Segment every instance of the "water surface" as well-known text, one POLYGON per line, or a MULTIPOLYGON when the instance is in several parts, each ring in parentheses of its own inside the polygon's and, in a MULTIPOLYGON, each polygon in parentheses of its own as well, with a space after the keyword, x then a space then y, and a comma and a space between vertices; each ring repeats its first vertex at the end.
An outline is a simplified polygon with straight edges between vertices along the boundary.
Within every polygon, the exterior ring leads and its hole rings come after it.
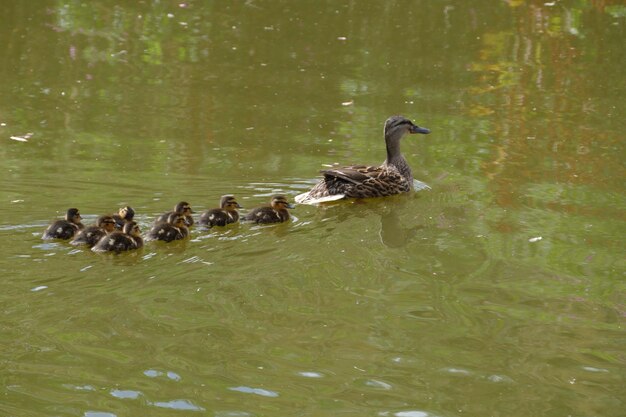
POLYGON ((0 302, 2 415, 117 417, 129 415, 298 416, 621 416, 624 409, 625 343, 624 183, 626 8, 618 1, 446 1, 330 2, 139 2, 135 4, 68 1, 11 2, 5 6, 0 33, 5 58, 0 62, 0 153, 5 169, 0 188, 0 302), (189 242, 149 243, 140 251, 114 256, 39 239, 46 225, 75 205, 89 222, 124 205, 132 204, 145 231, 156 215, 187 199, 197 212, 216 206, 221 195, 234 192, 246 210, 266 202, 277 191, 292 198, 314 184, 325 163, 380 163, 385 158, 381 125, 391 114, 402 114, 433 131, 431 135, 405 138, 402 149, 417 178, 432 188, 407 195, 319 207, 298 206, 290 223, 268 226, 239 225, 211 230, 194 229, 189 242))

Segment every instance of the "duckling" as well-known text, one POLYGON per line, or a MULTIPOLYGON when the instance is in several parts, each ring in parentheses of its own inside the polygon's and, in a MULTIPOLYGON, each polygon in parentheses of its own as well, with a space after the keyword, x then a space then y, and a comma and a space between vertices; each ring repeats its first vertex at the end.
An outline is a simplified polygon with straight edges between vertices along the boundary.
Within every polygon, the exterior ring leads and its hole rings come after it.
POLYGON ((41 239, 70 239, 78 232, 84 228, 84 226, 81 221, 82 218, 77 208, 71 208, 67 210, 64 220, 58 220, 52 223, 44 232, 41 239))
POLYGON ((116 223, 116 229, 121 230, 123 229, 124 224, 128 222, 133 221, 135 213, 134 209, 130 206, 126 206, 119 209, 117 214, 113 214, 113 217, 116 223))
POLYGON ((155 224, 166 222, 170 214, 174 213, 178 213, 183 215, 185 219, 186 225, 189 227, 194 224, 194 220, 191 214, 194 213, 191 208, 190 204, 184 201, 181 201, 175 206, 173 211, 167 212, 161 215, 155 220, 155 224))
POLYGON ((247 213, 244 220, 262 224, 286 222, 290 217, 287 208, 293 209, 295 206, 288 202, 285 196, 281 195, 274 195, 271 199, 270 205, 256 208, 247 213))
POLYGON ((167 222, 162 222, 155 224, 146 236, 146 240, 161 240, 166 242, 170 242, 174 240, 184 239, 189 235, 189 231, 186 225, 185 215, 172 211, 167 218, 167 222))
POLYGON ((199 220, 199 224, 209 226, 207 227, 220 226, 224 226, 228 224, 237 222, 239 219, 239 214, 237 209, 242 208, 238 203, 233 195, 223 195, 220 200, 220 208, 211 209, 203 212, 199 220))
POLYGON ((81 245, 85 244, 90 247, 92 247, 104 236, 115 231, 116 222, 112 215, 103 215, 98 218, 95 225, 89 226, 84 229, 77 234, 70 244, 75 245, 81 245))
POLYGON ((296 202, 306 204, 314 204, 348 198, 363 198, 387 196, 411 191, 413 187, 413 177, 410 167, 400 151, 400 141, 407 134, 429 134, 430 130, 416 125, 407 118, 400 116, 392 116, 386 120, 384 127, 384 136, 386 145, 387 157, 381 166, 373 166, 357 165, 319 171, 325 176, 309 191, 295 197, 296 202))
POLYGON ((116 231, 104 236, 92 247, 92 251, 97 252, 117 252, 115 253, 141 248, 143 245, 143 240, 140 234, 140 229, 136 222, 132 221, 129 221, 124 224, 122 231, 116 231))

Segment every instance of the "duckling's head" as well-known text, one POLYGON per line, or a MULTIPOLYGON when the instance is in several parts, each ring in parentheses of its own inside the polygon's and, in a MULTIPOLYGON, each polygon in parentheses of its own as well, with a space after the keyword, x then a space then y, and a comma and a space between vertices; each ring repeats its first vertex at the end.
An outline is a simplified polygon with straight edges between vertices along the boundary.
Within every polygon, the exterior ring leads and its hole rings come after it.
POLYGON ((68 222, 76 224, 80 224, 82 219, 78 209, 76 208, 71 208, 67 210, 65 218, 68 222))
POLYGON ((120 208, 118 212, 119 216, 128 222, 133 220, 135 213, 135 212, 133 208, 129 206, 125 206, 125 207, 120 208))
POLYGON ((169 215, 166 222, 178 228, 187 227, 187 222, 185 217, 183 214, 174 212, 169 215))
POLYGON ((96 222, 96 225, 104 230, 105 232, 110 233, 114 231, 116 223, 114 218, 112 216, 108 215, 103 215, 98 218, 96 222))
POLYGON ((223 209, 230 211, 234 211, 237 209, 242 208, 238 203, 233 195, 225 195, 221 197, 220 202, 220 207, 223 209))
POLYGON ((139 227, 137 223, 133 221, 129 221, 124 224, 123 229, 123 233, 127 234, 134 237, 141 237, 141 232, 139 227))
POLYGON ((424 134, 429 134, 430 130, 416 125, 408 119, 402 116, 391 116, 386 120, 384 128, 384 135, 386 140, 399 140, 406 134, 413 134, 417 133, 424 134))
POLYGON ((277 210, 289 208, 292 209, 296 207, 294 205, 289 203, 287 199, 284 195, 274 195, 271 199, 271 207, 277 210))
POLYGON ((180 213, 187 216, 188 215, 192 215, 190 214, 194 213, 189 203, 184 201, 181 201, 175 206, 174 211, 180 213))

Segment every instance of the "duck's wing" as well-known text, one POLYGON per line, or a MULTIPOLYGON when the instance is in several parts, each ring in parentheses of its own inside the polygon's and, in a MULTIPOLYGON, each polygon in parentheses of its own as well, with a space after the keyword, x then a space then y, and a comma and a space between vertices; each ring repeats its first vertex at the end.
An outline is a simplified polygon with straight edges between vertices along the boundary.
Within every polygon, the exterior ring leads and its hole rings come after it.
POLYGON ((346 182, 358 185, 372 178, 377 178, 381 173, 383 169, 379 166, 374 166, 357 165, 353 166, 349 166, 333 169, 319 171, 324 175, 326 181, 333 180, 345 181, 346 182))

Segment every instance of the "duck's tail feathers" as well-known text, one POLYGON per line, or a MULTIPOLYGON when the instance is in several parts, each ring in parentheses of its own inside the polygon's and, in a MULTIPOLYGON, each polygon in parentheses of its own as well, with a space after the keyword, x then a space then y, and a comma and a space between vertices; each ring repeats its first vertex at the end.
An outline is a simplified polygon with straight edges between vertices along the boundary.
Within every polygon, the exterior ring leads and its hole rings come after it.
POLYGON ((346 198, 345 194, 339 194, 329 195, 318 197, 313 197, 310 192, 307 192, 296 196, 295 199, 296 203, 301 204, 317 205, 316 204, 331 202, 346 198))

